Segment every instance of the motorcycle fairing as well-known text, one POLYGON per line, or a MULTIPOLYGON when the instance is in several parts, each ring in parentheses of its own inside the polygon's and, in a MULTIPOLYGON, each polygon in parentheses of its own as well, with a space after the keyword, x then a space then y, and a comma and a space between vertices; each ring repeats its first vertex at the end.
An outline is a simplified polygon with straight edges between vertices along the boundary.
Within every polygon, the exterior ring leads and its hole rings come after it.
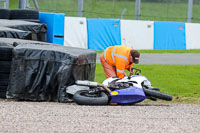
POLYGON ((143 101, 146 97, 143 90, 141 89, 143 88, 139 88, 134 86, 129 88, 123 89, 112 91, 110 93, 111 97, 111 101, 109 102, 113 103, 126 104, 133 103, 137 103, 143 101))

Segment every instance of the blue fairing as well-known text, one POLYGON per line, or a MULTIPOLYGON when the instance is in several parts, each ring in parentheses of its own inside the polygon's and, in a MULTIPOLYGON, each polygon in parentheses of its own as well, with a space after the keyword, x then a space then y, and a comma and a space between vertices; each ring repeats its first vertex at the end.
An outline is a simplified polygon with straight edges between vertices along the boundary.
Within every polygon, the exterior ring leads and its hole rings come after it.
POLYGON ((131 87, 131 88, 124 89, 112 91, 110 92, 111 96, 111 101, 109 102, 114 103, 118 103, 122 104, 131 103, 137 103, 143 101, 146 97, 142 88, 135 87, 131 87))

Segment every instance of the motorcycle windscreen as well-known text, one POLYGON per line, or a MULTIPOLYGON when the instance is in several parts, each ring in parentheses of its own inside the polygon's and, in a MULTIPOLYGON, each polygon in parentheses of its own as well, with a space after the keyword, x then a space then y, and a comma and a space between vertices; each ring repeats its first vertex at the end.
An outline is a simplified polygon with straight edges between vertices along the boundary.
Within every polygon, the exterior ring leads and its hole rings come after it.
POLYGON ((119 90, 112 91, 110 92, 111 96, 111 101, 109 102, 114 103, 126 104, 131 103, 137 103, 143 101, 146 97, 143 90, 141 89, 143 88, 134 87, 130 87, 132 88, 128 88, 119 90))

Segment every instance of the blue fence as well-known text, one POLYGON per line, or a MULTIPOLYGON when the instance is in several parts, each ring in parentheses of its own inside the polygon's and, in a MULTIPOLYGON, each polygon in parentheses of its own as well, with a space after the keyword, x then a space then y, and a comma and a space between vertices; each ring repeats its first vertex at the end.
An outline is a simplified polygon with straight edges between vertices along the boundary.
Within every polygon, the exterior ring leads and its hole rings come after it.
POLYGON ((186 49, 185 31, 185 23, 181 22, 159 22, 155 21, 154 24, 154 49, 186 49))
POLYGON ((121 45, 121 41, 120 24, 120 20, 118 19, 87 19, 87 23, 88 37, 88 48, 90 49, 99 50, 103 50, 110 46, 119 45, 121 45))
POLYGON ((46 13, 40 12, 39 16, 40 22, 46 24, 47 26, 47 40, 48 42, 62 45, 64 44, 64 28, 65 18, 65 14, 61 13, 46 13))
MULTIPOLYGON (((88 44, 88 49, 99 50, 103 50, 110 46, 117 45, 121 45, 121 34, 120 19, 87 19, 87 26, 88 44)), ((155 21, 154 24, 154 49, 186 49, 186 42, 185 27, 185 23, 181 22, 163 22, 155 21)), ((51 43, 54 43, 63 45, 64 39, 64 32, 65 14, 55 13, 40 13, 39 17, 41 22, 47 24, 48 31, 47 36, 47 41, 51 43)), ((65 25, 66 27, 69 25, 65 25)))

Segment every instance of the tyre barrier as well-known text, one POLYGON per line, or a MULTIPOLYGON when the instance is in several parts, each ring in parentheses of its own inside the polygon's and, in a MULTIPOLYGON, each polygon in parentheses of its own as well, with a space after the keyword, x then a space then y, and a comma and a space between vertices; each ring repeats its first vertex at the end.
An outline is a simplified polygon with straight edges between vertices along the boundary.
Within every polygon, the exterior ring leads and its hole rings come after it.
POLYGON ((7 86, 0 86, 0 98, 6 98, 6 96, 7 86))
MULTIPOLYGON (((4 46, 0 46, 0 61, 11 61, 12 59, 12 52, 13 48, 8 46, 9 47, 4 46)), ((2 64, 2 63, 1 62, 1 64, 2 64)))
POLYGON ((22 9, 14 10, 4 9, 0 9, 0 19, 16 19, 25 20, 29 21, 27 20, 35 21, 39 20, 39 11, 35 10, 30 10, 22 9))
POLYGON ((1 45, 0 43, 0 69, 1 67, 0 72, 0 98, 6 98, 6 94, 8 86, 10 71, 11 68, 12 54, 13 47, 7 44, 7 45, 2 43, 1 45))
POLYGON ((9 61, 0 61, 0 75, 2 73, 9 74, 10 73, 11 65, 11 61, 7 60, 9 61))
POLYGON ((35 10, 28 10, 20 9, 22 10, 18 9, 20 10, 10 10, 10 19, 34 19, 38 20, 39 18, 39 12, 35 10))
POLYGON ((0 19, 9 19, 10 17, 10 10, 6 9, 0 9, 0 19))
POLYGON ((0 36, 2 37, 11 38, 15 38, 22 39, 39 41, 46 42, 47 40, 47 25, 43 23, 40 23, 39 16, 39 11, 33 10, 26 10, 22 9, 16 10, 0 9, 0 20, 1 18, 0 25, 0 36), (23 31, 25 32, 16 31, 12 30, 12 29, 19 30, 23 31), (12 28, 9 30, 10 29, 3 29, 4 27, 8 28, 12 28), (8 15, 4 15, 4 13, 6 14, 8 15))

